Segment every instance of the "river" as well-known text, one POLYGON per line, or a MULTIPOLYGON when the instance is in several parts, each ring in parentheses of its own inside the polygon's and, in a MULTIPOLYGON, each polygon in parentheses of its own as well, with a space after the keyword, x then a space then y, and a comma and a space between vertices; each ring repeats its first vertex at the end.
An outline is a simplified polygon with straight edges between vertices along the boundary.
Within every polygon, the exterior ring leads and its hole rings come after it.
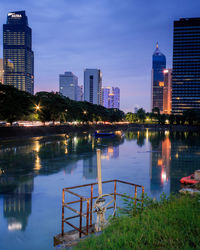
MULTIPOLYGON (((92 134, 83 133, 81 134, 71 134, 69 138, 64 135, 51 136, 47 137, 21 138, 10 140, 5 140, 0 142, 0 250, 14 250, 51 249, 53 245, 53 236, 61 232, 61 218, 62 188, 77 185, 96 182, 97 178, 96 149, 101 148, 102 180, 118 179, 144 185, 145 191, 149 196, 158 199, 163 192, 167 194, 179 192, 180 186, 179 181, 181 177, 189 175, 200 168, 200 134, 192 132, 173 132, 165 131, 157 132, 146 129, 142 131, 131 131, 124 133, 119 132, 116 137, 99 139, 94 138, 92 134)), ((102 192, 109 192, 106 187, 102 192)), ((124 187, 122 192, 129 192, 124 187)))

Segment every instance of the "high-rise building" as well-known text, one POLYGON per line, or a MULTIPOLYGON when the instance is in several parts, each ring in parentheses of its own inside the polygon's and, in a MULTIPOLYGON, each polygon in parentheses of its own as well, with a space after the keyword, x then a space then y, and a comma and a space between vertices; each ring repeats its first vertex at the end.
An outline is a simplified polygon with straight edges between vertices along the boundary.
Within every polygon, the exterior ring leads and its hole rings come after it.
POLYGON ((3 80, 4 76, 3 63, 3 59, 0 59, 0 83, 4 84, 2 83, 4 83, 4 78, 3 80))
POLYGON ((172 90, 171 86, 172 82, 172 69, 166 69, 163 71, 164 75, 164 79, 163 96, 163 113, 166 114, 171 114, 171 98, 172 90))
POLYGON ((83 86, 82 85, 80 86, 77 85, 76 98, 77 101, 83 101, 83 86))
POLYGON ((102 95, 101 91, 102 87, 102 74, 100 70, 98 69, 85 69, 84 74, 84 100, 91 103, 101 105, 102 103, 102 95))
POLYGON ((185 111, 191 109, 200 109, 200 18, 182 18, 179 20, 174 22, 174 27, 173 50, 173 63, 172 86, 172 113, 177 114, 181 114, 185 111))
POLYGON ((66 72, 63 74, 59 75, 59 90, 62 95, 67 97, 71 99, 72 100, 77 100, 77 96, 78 82, 78 77, 76 76, 71 72, 66 72))
POLYGON ((7 23, 3 25, 3 52, 4 74, 4 84, 8 85, 12 85, 20 90, 26 91, 34 95, 34 55, 32 49, 32 29, 28 25, 28 19, 26 15, 25 11, 17 11, 8 13, 7 18, 7 23))
POLYGON ((119 109, 120 107, 120 89, 117 87, 103 87, 102 90, 102 105, 107 108, 115 108, 119 109))
POLYGON ((163 71, 166 67, 166 59, 165 55, 161 53, 158 47, 158 43, 157 43, 155 52, 154 53, 152 57, 152 109, 158 107, 161 113, 163 112, 163 95, 164 77, 163 71))

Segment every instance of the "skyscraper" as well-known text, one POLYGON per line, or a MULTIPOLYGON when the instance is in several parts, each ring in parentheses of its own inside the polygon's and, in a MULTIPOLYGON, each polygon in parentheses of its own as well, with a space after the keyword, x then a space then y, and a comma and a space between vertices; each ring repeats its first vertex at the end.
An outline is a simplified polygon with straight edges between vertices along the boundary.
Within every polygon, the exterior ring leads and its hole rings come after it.
POLYGON ((32 49, 32 31, 28 24, 28 19, 24 10, 15 12, 8 13, 7 18, 7 23, 3 25, 3 51, 4 73, 4 84, 11 85, 21 90, 29 92, 29 93, 34 94, 34 57, 32 49))
POLYGON ((152 57, 152 109, 158 107, 161 113, 163 112, 163 95, 164 77, 163 71, 166 67, 166 59, 165 55, 161 53, 158 47, 158 43, 157 43, 155 52, 154 53, 152 57))
POLYGON ((102 74, 100 70, 98 69, 85 69, 84 74, 84 100, 91 103, 101 105, 102 103, 102 95, 101 91, 102 85, 102 74))
POLYGON ((172 113, 176 114, 180 114, 187 110, 192 109, 200 109, 200 18, 182 18, 179 20, 174 22, 174 27, 173 50, 173 65, 172 88, 172 113))
POLYGON ((4 59, 0 58, 0 83, 2 83, 3 85, 4 80, 3 77, 4 79, 4 75, 3 64, 3 60, 4 59))
POLYGON ((59 75, 59 90, 61 94, 71 99, 72 100, 77 100, 78 84, 78 77, 76 76, 71 72, 66 72, 63 74, 59 75))
POLYGON ((117 87, 103 87, 102 90, 102 105, 107 108, 115 108, 119 109, 120 107, 120 89, 117 87))
POLYGON ((164 75, 164 79, 163 96, 163 113, 166 114, 171 114, 171 98, 172 90, 171 86, 172 82, 172 69, 166 69, 163 71, 164 75))

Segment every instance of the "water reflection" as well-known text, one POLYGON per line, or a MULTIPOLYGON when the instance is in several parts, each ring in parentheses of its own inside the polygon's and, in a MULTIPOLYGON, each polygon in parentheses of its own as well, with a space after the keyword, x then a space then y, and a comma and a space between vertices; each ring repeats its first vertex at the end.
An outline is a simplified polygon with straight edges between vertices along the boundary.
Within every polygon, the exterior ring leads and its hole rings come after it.
MULTIPOLYGON (((77 178, 81 182, 86 181, 91 182, 95 181, 97 177, 96 158, 96 148, 102 149, 102 161, 104 165, 109 164, 109 170, 106 174, 110 179, 117 178, 122 179, 125 175, 125 180, 131 181, 133 176, 141 176, 139 183, 145 186, 145 191, 152 196, 158 197, 167 188, 172 192, 176 192, 180 189, 179 179, 192 173, 200 167, 200 137, 198 133, 183 133, 178 132, 170 133, 167 131, 157 132, 146 129, 141 131, 127 131, 124 136, 120 133, 115 138, 100 138, 96 139, 90 134, 44 137, 4 142, 0 144, 0 195, 3 199, 3 217, 6 218, 8 231, 25 231, 32 211, 32 196, 34 192, 34 178, 38 176, 50 176, 61 171, 73 181, 77 178), (122 170, 124 163, 132 159, 134 160, 130 164, 130 169, 128 165, 122 170), (143 156, 139 157, 138 151, 143 152, 143 156), (149 156, 150 162, 146 160, 145 154, 149 156), (80 177, 78 171, 82 166, 80 177), (134 161, 139 158, 140 162, 134 161), (140 164, 140 168, 136 167, 140 164)), ((62 184, 67 186, 66 183, 62 184)))

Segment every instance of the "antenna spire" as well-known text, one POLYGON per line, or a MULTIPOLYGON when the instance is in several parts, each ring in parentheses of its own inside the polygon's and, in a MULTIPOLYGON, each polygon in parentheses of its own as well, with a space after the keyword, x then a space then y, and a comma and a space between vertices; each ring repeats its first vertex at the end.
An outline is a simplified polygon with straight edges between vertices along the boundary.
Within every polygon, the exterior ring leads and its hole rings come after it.
POLYGON ((156 49, 158 49, 158 41, 156 44, 156 49))

